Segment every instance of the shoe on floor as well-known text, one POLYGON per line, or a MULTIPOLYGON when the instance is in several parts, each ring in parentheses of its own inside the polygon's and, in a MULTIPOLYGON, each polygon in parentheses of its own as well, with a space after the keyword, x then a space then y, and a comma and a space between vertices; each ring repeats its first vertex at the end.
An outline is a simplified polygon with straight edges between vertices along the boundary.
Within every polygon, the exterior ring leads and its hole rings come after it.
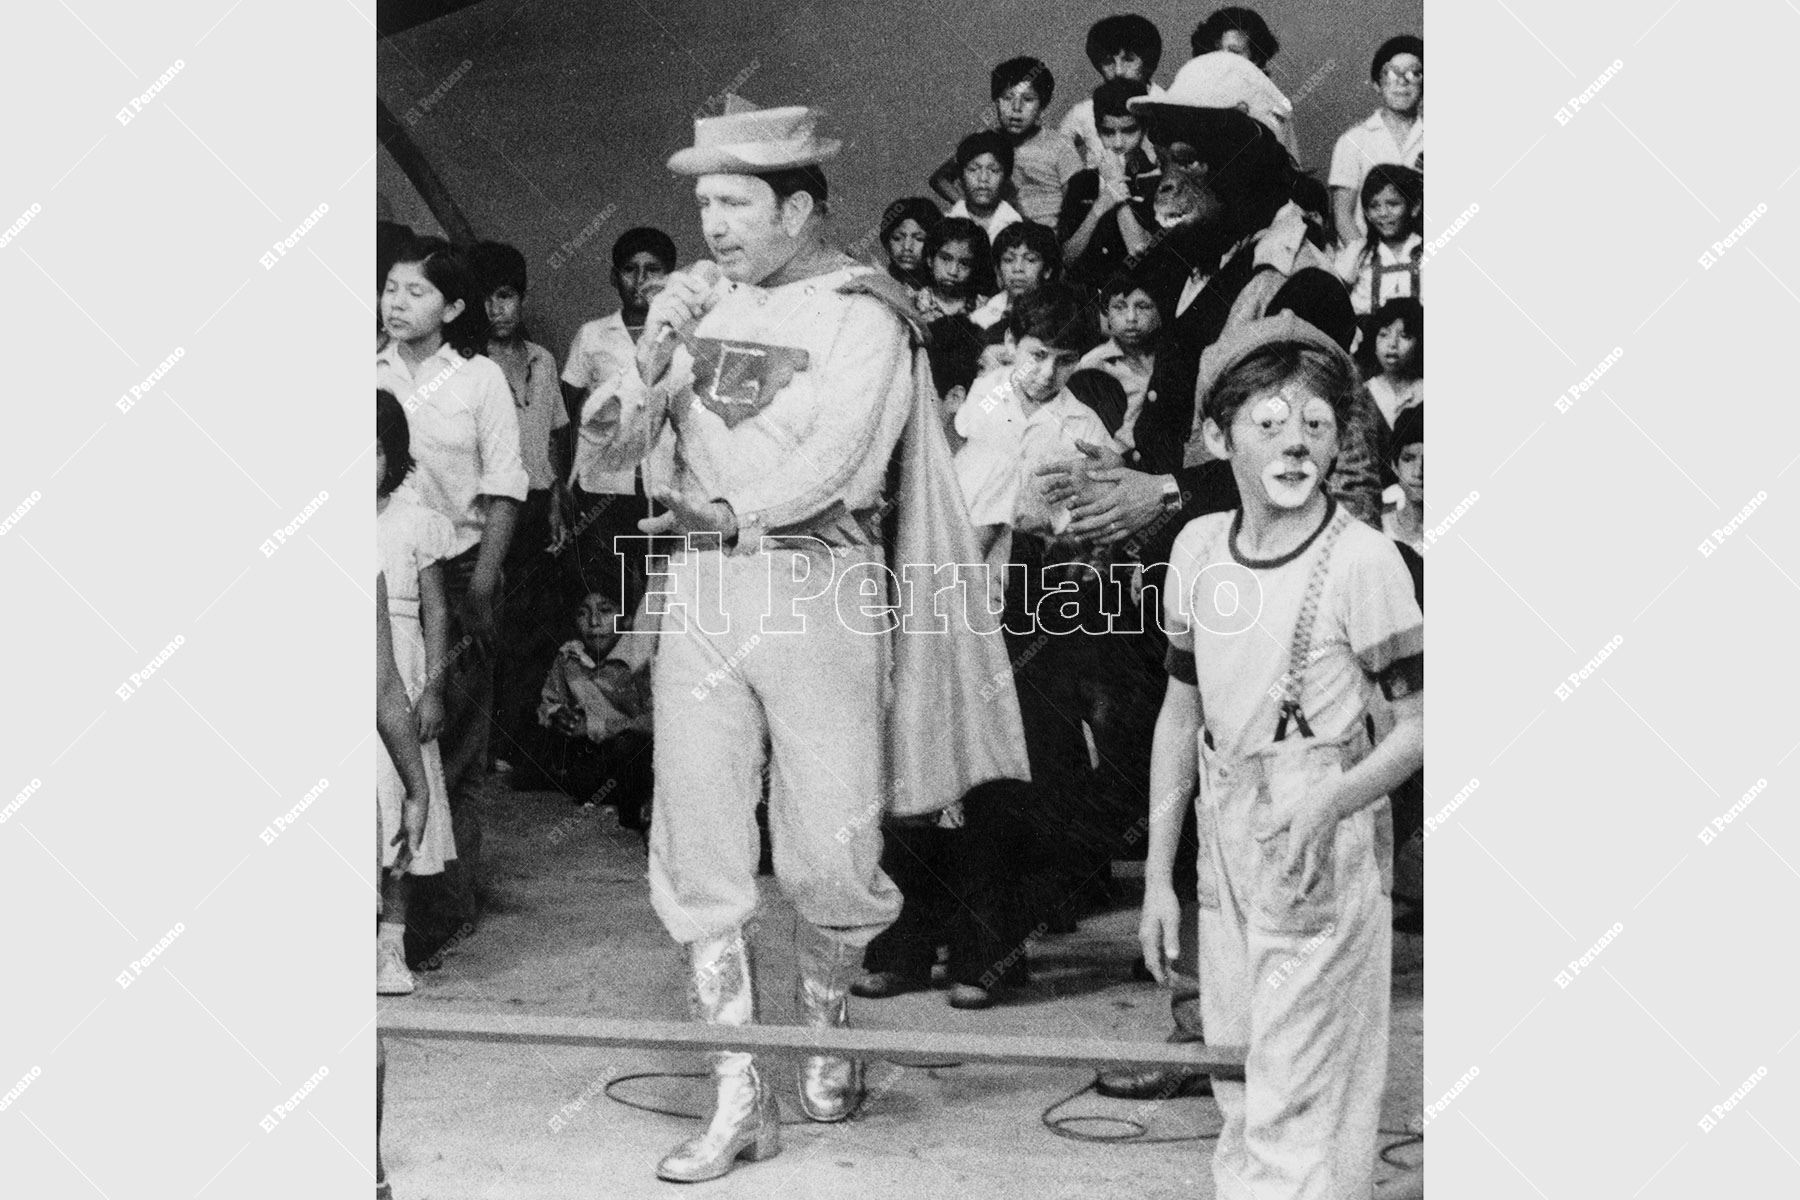
POLYGON ((949 1005, 954 1008, 967 1010, 984 1009, 990 1007, 994 1001, 993 993, 990 989, 966 983, 954 983, 950 989, 948 1000, 949 1005))
POLYGON ((390 945, 378 947, 377 995, 408 995, 415 991, 415 980, 405 963, 403 953, 398 946, 390 945))
POLYGON ((1094 1089, 1099 1095, 1118 1099, 1151 1100, 1212 1095, 1212 1081, 1209 1075, 1180 1068, 1150 1068, 1141 1070, 1122 1069, 1101 1071, 1097 1074, 1094 1089))
POLYGON ((874 971, 864 973, 850 985, 849 992, 859 997, 875 999, 886 998, 918 990, 923 990, 929 986, 929 980, 906 976, 900 972, 884 971, 874 971))

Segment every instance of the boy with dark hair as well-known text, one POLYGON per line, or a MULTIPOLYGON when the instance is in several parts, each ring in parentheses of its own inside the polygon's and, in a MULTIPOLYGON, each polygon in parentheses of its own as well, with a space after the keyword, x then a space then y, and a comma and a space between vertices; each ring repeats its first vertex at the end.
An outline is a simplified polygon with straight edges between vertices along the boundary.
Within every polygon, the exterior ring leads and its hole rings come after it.
POLYGON ((1116 77, 1096 87, 1091 103, 1091 119, 1097 122, 1100 153, 1092 156, 1096 164, 1074 175, 1069 182, 1056 228, 1071 277, 1090 286, 1113 275, 1135 254, 1142 254, 1152 242, 1157 226, 1153 200, 1162 176, 1148 153, 1142 123, 1130 107, 1130 101, 1150 94, 1142 82, 1116 77))
POLYGON ((556 615, 562 604, 548 547, 559 545, 565 535, 563 481, 568 471, 568 413, 559 391, 556 363, 551 351, 528 339, 521 312, 528 285, 526 260, 517 247, 487 240, 475 246, 470 256, 490 327, 485 354, 499 365, 509 384, 519 425, 520 453, 528 478, 528 493, 518 515, 504 567, 506 595, 500 630, 499 674, 495 702, 496 758, 516 763, 531 728, 536 682, 554 652, 556 615))
POLYGON ((1086 354, 1079 363, 1079 368, 1100 370, 1120 383, 1127 403, 1122 422, 1113 436, 1129 452, 1135 447, 1134 430, 1143 408, 1156 361, 1156 348, 1163 325, 1163 314, 1154 296, 1141 280, 1126 273, 1111 277, 1099 292, 1103 331, 1109 339, 1086 354))
MULTIPOLYGON (((618 312, 583 324, 573 339, 561 379, 567 409, 580 416, 589 402, 604 402, 627 372, 636 375, 635 348, 650 303, 677 264, 676 247, 668 234, 656 228, 636 227, 623 232, 612 247, 610 279, 622 302, 618 312)), ((603 591, 624 606, 633 604, 643 582, 642 554, 625 554, 623 569, 615 551, 615 537, 640 537, 636 522, 648 514, 648 502, 639 486, 636 468, 606 470, 598 463, 599 447, 591 433, 578 420, 571 483, 576 566, 584 592, 603 591)))
POLYGON ((1203 434, 1216 457, 1230 464, 1241 507, 1191 521, 1177 538, 1162 596, 1169 676, 1153 742, 1149 844, 1139 942, 1158 980, 1179 949, 1179 904, 1170 881, 1183 809, 1198 787, 1200 998, 1207 1040, 1248 1046, 1246 1079, 1212 1085, 1224 1120, 1212 1161, 1218 1195, 1371 1196, 1390 1027, 1392 825, 1387 795, 1423 765, 1423 618, 1395 544, 1348 515, 1320 486, 1355 396, 1356 370, 1341 346, 1290 313, 1229 328, 1207 353, 1201 370, 1203 434), (1377 687, 1389 700, 1395 723, 1372 747, 1365 722, 1377 687), (1225 611, 1221 598, 1233 591, 1260 601, 1225 611))
MULTIPOLYGON (((1022 56, 1005 61, 994 68, 990 79, 996 127, 1012 146, 1011 183, 1017 209, 1023 218, 1054 227, 1067 183, 1084 165, 1071 140, 1059 130, 1044 129, 1039 120, 1054 96, 1054 78, 1047 65, 1037 58, 1022 56)), ((931 187, 946 200, 956 199, 954 188, 963 167, 960 161, 954 168, 947 161, 932 176, 931 187)), ((990 235, 999 231, 990 227, 990 235)))
POLYGON ((1196 57, 1216 51, 1224 51, 1247 57, 1258 69, 1266 71, 1268 64, 1279 52, 1280 43, 1261 16, 1247 7, 1230 6, 1216 10, 1197 26, 1190 37, 1191 52, 1196 57))
POLYGON ((969 219, 980 225, 991 241, 1002 230, 1024 219, 1019 211, 1004 198, 1011 191, 1015 164, 1014 146, 1006 136, 997 131, 987 130, 968 135, 959 143, 953 159, 960 187, 960 197, 946 213, 946 217, 969 219))
MULTIPOLYGON (((1102 19, 1091 26, 1087 36, 1086 51, 1089 60, 1104 82, 1122 80, 1147 84, 1150 94, 1160 94, 1161 89, 1151 81, 1160 61, 1162 48, 1160 34, 1149 20, 1136 14, 1117 14, 1102 19)), ((1087 167, 1097 167, 1106 153, 1097 127, 1094 100, 1085 98, 1070 109, 1059 126, 1061 132, 1070 138, 1087 167)))
POLYGON ((1423 42, 1418 36, 1402 35, 1387 39, 1373 55, 1370 73, 1371 85, 1380 98, 1380 106, 1370 116, 1341 135, 1334 146, 1328 178, 1339 244, 1347 245, 1367 237, 1367 224, 1358 202, 1363 181, 1371 167, 1387 162, 1423 172, 1423 42))

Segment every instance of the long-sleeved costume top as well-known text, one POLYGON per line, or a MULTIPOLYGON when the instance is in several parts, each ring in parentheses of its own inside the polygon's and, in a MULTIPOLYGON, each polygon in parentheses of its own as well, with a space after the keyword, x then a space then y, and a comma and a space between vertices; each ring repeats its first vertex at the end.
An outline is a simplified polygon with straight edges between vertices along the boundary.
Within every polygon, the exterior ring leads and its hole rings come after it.
POLYGON ((737 554, 757 553, 762 536, 809 535, 834 545, 870 545, 892 530, 887 557, 899 587, 899 633, 892 635, 889 678, 870 682, 886 695, 889 808, 902 815, 945 810, 977 783, 1000 778, 1029 779, 1022 728, 997 613, 984 620, 985 587, 950 590, 953 566, 982 562, 953 471, 917 317, 908 294, 885 275, 838 255, 823 272, 773 288, 731 283, 674 352, 669 369, 654 387, 628 375, 611 394, 592 396, 582 412, 583 435, 608 469, 644 461, 647 487, 730 504, 738 522, 737 554), (995 679, 1008 685, 995 697, 995 679))

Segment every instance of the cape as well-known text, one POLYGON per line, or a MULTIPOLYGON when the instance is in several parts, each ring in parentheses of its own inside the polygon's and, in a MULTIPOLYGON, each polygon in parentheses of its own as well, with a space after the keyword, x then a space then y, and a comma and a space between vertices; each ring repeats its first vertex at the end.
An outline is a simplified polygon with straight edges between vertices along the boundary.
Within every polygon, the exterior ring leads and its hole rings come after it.
MULTIPOLYGON (((891 641, 885 736, 888 755, 888 811, 897 816, 919 816, 950 808, 977 784, 1000 779, 1030 780, 1022 723, 1010 660, 996 614, 990 614, 985 588, 950 586, 935 594, 931 611, 912 612, 903 583, 899 599, 903 621, 918 622, 918 632, 895 631, 891 641), (927 631, 940 615, 948 626, 943 632, 927 631)), ((925 329, 904 286, 872 270, 840 285, 840 293, 870 295, 891 307, 913 333, 913 405, 901 438, 895 532, 888 549, 889 568, 904 582, 911 564, 922 600, 933 567, 983 562, 953 469, 925 347, 925 329)))

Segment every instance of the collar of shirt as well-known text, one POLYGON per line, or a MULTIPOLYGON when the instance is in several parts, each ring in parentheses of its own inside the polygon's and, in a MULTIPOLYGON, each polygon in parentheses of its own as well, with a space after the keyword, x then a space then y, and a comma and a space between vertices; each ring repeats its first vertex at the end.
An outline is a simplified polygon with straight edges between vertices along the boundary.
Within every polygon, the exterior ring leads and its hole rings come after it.
MULTIPOLYGON (((388 345, 377 352, 377 365, 385 364, 397 370, 409 381, 415 378, 419 373, 410 367, 400 353, 400 341, 390 341, 388 345)), ((455 368, 467 361, 445 340, 436 351, 421 362, 421 368, 440 358, 445 360, 448 365, 455 368)))
MULTIPOLYGON (((1422 111, 1414 120, 1404 143, 1396 145, 1404 159, 1407 155, 1409 148, 1421 141, 1423 134, 1423 116, 1422 111)), ((1377 109, 1362 124, 1363 130, 1385 133, 1392 141, 1392 135, 1383 116, 1384 109, 1377 109)))

